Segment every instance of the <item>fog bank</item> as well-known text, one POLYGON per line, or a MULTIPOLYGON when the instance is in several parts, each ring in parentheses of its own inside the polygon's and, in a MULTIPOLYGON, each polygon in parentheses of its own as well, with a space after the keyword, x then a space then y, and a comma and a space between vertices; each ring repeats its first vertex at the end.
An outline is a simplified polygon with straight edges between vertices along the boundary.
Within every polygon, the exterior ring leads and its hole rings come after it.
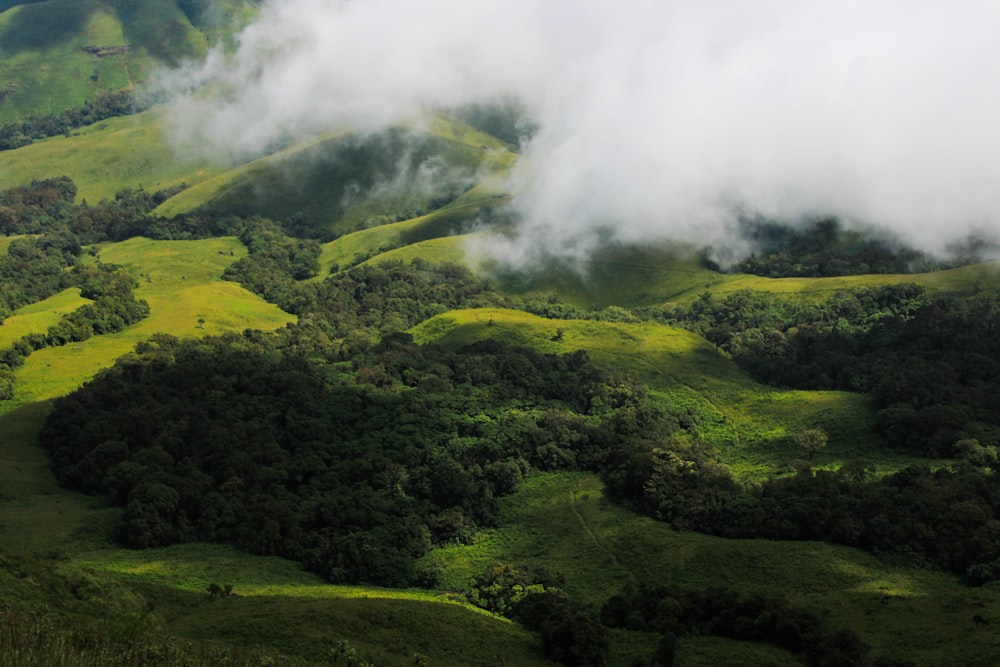
POLYGON ((192 148, 245 156, 282 141, 333 128, 372 130, 410 119, 428 109, 513 96, 522 100, 540 128, 524 148, 510 185, 523 220, 519 237, 494 250, 518 262, 540 253, 583 254, 601 238, 635 241, 673 239, 710 243, 726 237, 740 211, 789 220, 828 214, 886 229, 922 250, 936 250, 971 233, 997 230, 1000 219, 1000 135, 995 128, 1000 111, 1000 4, 989 2, 842 2, 581 0, 268 0, 231 57, 213 54, 203 68, 185 73, 187 83, 213 80, 223 96, 194 96, 179 102, 175 133, 192 148))

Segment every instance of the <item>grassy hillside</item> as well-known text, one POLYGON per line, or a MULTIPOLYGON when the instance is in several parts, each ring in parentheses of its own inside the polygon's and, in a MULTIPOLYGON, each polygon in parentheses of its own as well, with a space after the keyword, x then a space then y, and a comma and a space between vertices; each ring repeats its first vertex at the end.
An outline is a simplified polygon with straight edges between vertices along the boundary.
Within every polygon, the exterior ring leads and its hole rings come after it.
POLYGON ((172 0, 49 0, 25 3, 2 0, 0 7, 0 124, 30 115, 57 113, 96 98, 101 91, 118 90, 145 83, 160 69, 203 58, 210 44, 225 42, 254 15, 254 4, 248 0, 227 0, 220 2, 210 11, 194 11, 195 3, 184 3, 172 0))
MULTIPOLYGON (((971 621, 975 614, 994 617, 1000 612, 1000 588, 969 589, 952 576, 918 569, 893 567, 856 550, 816 543, 757 540, 734 541, 674 530, 667 525, 629 513, 605 499, 600 482, 590 474, 543 475, 529 480, 522 491, 502 502, 503 528, 485 532, 474 545, 439 548, 425 558, 447 571, 447 585, 455 587, 497 560, 546 567, 566 576, 566 590, 573 596, 598 602, 630 582, 660 582, 693 587, 722 585, 789 596, 793 602, 827 614, 830 623, 852 626, 881 654, 915 661, 921 665, 990 665, 1000 658, 1000 643, 992 630, 971 621)), ((744 647, 721 639, 704 645, 703 640, 681 638, 678 665, 740 664, 744 647)))
POLYGON ((439 341, 449 345, 463 345, 485 338, 497 338, 554 353, 585 349, 593 359, 639 375, 651 388, 653 398, 666 406, 687 411, 701 436, 720 450, 720 459, 741 476, 758 478, 786 471, 788 464, 801 456, 801 451, 790 439, 799 430, 820 426, 830 435, 830 446, 816 457, 817 466, 837 466, 847 460, 861 458, 874 462, 884 472, 922 461, 884 451, 880 438, 874 433, 875 415, 865 396, 845 392, 784 390, 756 383, 702 338, 685 330, 654 324, 621 324, 608 322, 549 320, 519 311, 480 309, 443 313, 411 330, 417 342, 439 341), (561 341, 552 340, 561 329, 561 341))
POLYGON ((166 217, 197 210, 235 215, 260 215, 281 221, 296 215, 305 228, 321 234, 338 234, 418 215, 450 202, 467 191, 484 173, 499 172, 509 167, 514 158, 499 141, 453 122, 437 118, 416 124, 415 130, 392 130, 375 135, 363 136, 347 133, 332 133, 220 174, 166 201, 154 213, 166 217))
POLYGON ((70 176, 78 186, 78 200, 87 200, 92 203, 113 197, 116 192, 126 187, 142 187, 151 191, 178 186, 182 183, 194 184, 220 173, 226 167, 204 159, 189 159, 177 154, 161 131, 160 122, 166 110, 156 107, 140 115, 109 119, 74 132, 73 136, 48 139, 12 151, 0 151, 0 189, 61 175, 70 176))
POLYGON ((388 254, 382 259, 380 249, 387 253, 390 249, 415 247, 409 255, 433 261, 443 261, 426 255, 424 243, 460 236, 462 231, 477 224, 484 209, 490 209, 508 202, 509 198, 492 192, 487 188, 478 185, 454 202, 432 213, 405 221, 378 226, 345 235, 323 246, 320 258, 320 273, 314 280, 321 280, 333 267, 346 268, 367 259, 373 252, 377 252, 380 260, 396 257, 396 254, 388 254))
POLYGON ((0 405, 0 411, 8 411, 18 406, 64 395, 134 348, 136 344, 159 332, 180 336, 196 336, 253 328, 267 330, 278 328, 295 319, 234 283, 221 280, 222 271, 247 251, 236 239, 228 237, 201 241, 155 241, 139 238, 99 248, 102 261, 128 266, 141 277, 141 284, 135 291, 136 297, 147 301, 152 309, 150 317, 120 333, 94 337, 84 342, 40 350, 32 354, 17 372, 16 398, 0 405))
POLYGON ((116 12, 97 0, 49 0, 44 2, 14 7, 0 14, 0 124, 35 113, 55 113, 94 98, 100 91, 126 88, 133 83, 128 56, 123 47, 127 42, 116 12), (104 55, 95 55, 83 49, 92 46, 105 48, 104 55))

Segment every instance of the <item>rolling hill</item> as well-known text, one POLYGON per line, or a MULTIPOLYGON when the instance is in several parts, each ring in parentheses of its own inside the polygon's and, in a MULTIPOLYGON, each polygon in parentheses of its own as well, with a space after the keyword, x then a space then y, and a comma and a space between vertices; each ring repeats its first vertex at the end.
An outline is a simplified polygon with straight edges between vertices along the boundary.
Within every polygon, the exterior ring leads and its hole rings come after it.
MULTIPOLYGON (((676 529, 613 503, 599 476, 587 471, 528 471, 519 491, 496 499, 497 526, 479 526, 469 539, 437 543, 419 561, 441 576, 436 590, 333 585, 278 557, 245 554, 223 544, 197 543, 134 551, 118 547, 113 534, 123 509, 59 487, 37 439, 55 400, 90 381, 156 333, 191 339, 245 330, 274 331, 300 322, 311 337, 344 348, 332 325, 298 317, 221 276, 252 253, 236 236, 179 240, 134 238, 96 243, 82 261, 123 265, 139 282, 134 295, 149 302, 150 317, 118 333, 34 351, 16 371, 16 397, 0 405, 0 612, 50 614, 48 624, 149 648, 168 635, 191 644, 190 651, 250 650, 244 664, 318 664, 345 640, 362 656, 380 665, 546 665, 536 633, 471 605, 463 595, 473 577, 499 561, 558 572, 567 595, 594 607, 629 585, 727 586, 745 593, 779 595, 833 624, 850 627, 880 656, 923 665, 994 665, 1000 660, 1000 645, 991 624, 1000 620, 1000 587, 970 588, 959 575, 880 559, 861 550, 817 542, 729 539, 676 529), (232 585, 232 597, 209 594, 211 585, 232 585)), ((862 458, 884 476, 916 465, 943 469, 958 463, 889 450, 871 396, 843 391, 811 391, 759 384, 702 335, 653 321, 547 319, 512 307, 532 300, 621 313, 689 306, 706 293, 722 297, 744 289, 773 294, 797 303, 820 303, 845 289, 916 283, 936 293, 993 293, 1000 285, 996 264, 983 263, 930 273, 810 278, 770 278, 712 271, 699 258, 700 249, 670 244, 610 245, 591 257, 584 270, 554 262, 529 273, 515 271, 469 256, 467 249, 510 231, 512 198, 501 182, 518 157, 510 144, 445 115, 428 116, 379 134, 330 131, 241 165, 180 155, 163 131, 171 106, 159 105, 142 113, 104 121, 15 150, 0 151, 0 190, 65 173, 78 184, 77 202, 110 199, 122 188, 177 189, 151 216, 215 219, 258 216, 274 218, 291 234, 319 240, 316 276, 287 282, 306 293, 356 267, 394 266, 396 262, 465 263, 509 301, 504 306, 444 308, 405 331, 416 344, 455 351, 490 339, 555 355, 583 350, 595 362, 641 379, 652 406, 683 413, 690 434, 711 446, 740 485, 789 477, 802 454, 791 436, 817 426, 830 436, 812 467, 829 472, 862 458)), ((225 42, 255 10, 254 2, 218 2, 228 20, 203 12, 199 2, 64 0, 0 2, 0 122, 60 110, 151 77, 156 67, 202 56, 210 45, 225 42)), ((677 665, 795 665, 805 659, 774 646, 706 635, 678 638, 677 665)), ((29 334, 42 334, 65 315, 92 302, 73 287, 20 309, 0 325, 0 351, 29 334)), ((644 664, 659 642, 652 633, 618 629, 609 633, 608 665, 644 664)), ((359 356, 334 363, 314 354, 309 363, 329 369, 330 378, 378 377, 363 355, 393 343, 361 339, 359 356)), ((0 663, 15 646, 14 635, 0 630, 0 663)), ((34 615, 3 617, 33 627, 34 615)))
POLYGON ((198 8, 204 3, 169 0, 138 0, 103 2, 99 0, 51 0, 24 2, 5 0, 0 9, 0 125, 31 115, 57 113, 96 99, 101 92, 126 89, 147 82, 157 69, 203 58, 209 45, 223 42, 248 20, 254 9, 253 2, 238 0, 223 1, 210 16, 198 8))

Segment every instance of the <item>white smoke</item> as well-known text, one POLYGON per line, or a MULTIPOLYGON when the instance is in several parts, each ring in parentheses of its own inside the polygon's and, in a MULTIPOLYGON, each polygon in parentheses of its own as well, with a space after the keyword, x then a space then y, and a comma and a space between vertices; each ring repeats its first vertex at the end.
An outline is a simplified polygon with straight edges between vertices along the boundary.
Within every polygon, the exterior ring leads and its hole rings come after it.
POLYGON ((856 1, 712 0, 269 0, 232 57, 213 56, 198 75, 224 90, 224 96, 195 96, 180 105, 180 134, 212 150, 238 153, 332 128, 374 129, 412 118, 423 110, 515 95, 534 113, 540 129, 526 147, 510 183, 524 220, 519 237, 496 251, 522 257, 541 247, 556 253, 585 253, 599 238, 712 241, 724 237, 740 210, 788 220, 826 213, 886 228, 919 248, 934 250, 973 232, 996 230, 1000 219, 1000 39, 1000 2, 856 1))

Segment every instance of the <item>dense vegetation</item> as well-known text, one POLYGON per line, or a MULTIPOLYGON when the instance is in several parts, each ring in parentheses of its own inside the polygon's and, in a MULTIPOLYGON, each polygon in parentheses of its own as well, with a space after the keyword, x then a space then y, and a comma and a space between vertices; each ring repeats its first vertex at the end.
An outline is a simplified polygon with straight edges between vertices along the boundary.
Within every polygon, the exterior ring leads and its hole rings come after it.
POLYGON ((601 608, 600 619, 606 626, 661 634, 662 638, 649 664, 667 666, 674 664, 677 637, 687 635, 714 635, 747 641, 771 643, 799 655, 810 665, 845 667, 867 665, 902 666, 908 664, 881 658, 873 660, 869 658, 870 649, 853 630, 846 628, 831 628, 819 615, 791 605, 782 599, 764 595, 746 595, 724 587, 695 590, 688 590, 658 586, 632 586, 609 599, 601 608))
POLYGON ((871 393, 880 411, 881 425, 891 445, 903 451, 938 457, 954 456, 959 441, 974 439, 987 447, 1000 443, 1000 406, 995 399, 1000 389, 1000 339, 996 334, 1000 321, 1000 294, 990 291, 969 295, 930 293, 918 286, 904 284, 839 292, 823 303, 800 303, 743 290, 720 299, 708 293, 688 307, 669 312, 667 317, 700 331, 757 379, 773 384, 808 389, 839 389, 871 393))
POLYGON ((103 91, 93 100, 89 100, 79 107, 52 114, 38 114, 0 126, 0 150, 9 150, 28 145, 39 139, 68 134, 74 129, 81 128, 109 118, 137 113, 148 107, 148 103, 140 101, 132 89, 116 91, 103 91))
MULTIPOLYGON (((770 277, 811 277, 895 273, 916 273, 941 268, 941 262, 921 252, 906 247, 901 242, 866 231, 845 229, 840 221, 834 218, 824 218, 797 226, 760 218, 745 218, 740 221, 739 234, 742 240, 751 244, 755 251, 750 257, 738 260, 731 268, 735 271, 770 277)), ((971 246, 958 261, 976 261, 976 254, 971 246)))
POLYGON ((804 462, 797 474, 741 488, 705 455, 680 457, 673 450, 635 451, 623 465, 606 473, 609 492, 637 510, 672 523, 675 527, 702 531, 726 537, 827 541, 861 548, 896 563, 947 570, 966 575, 969 583, 980 584, 1000 578, 1000 542, 996 533, 1000 512, 1000 479, 997 474, 967 463, 957 471, 912 467, 884 477, 872 477, 870 466, 862 461, 852 462, 837 471, 813 470, 804 462))
POLYGON ((150 192, 140 189, 127 188, 117 192, 114 199, 102 201, 92 205, 85 200, 79 204, 73 203, 78 190, 71 178, 60 176, 0 191, 0 234, 11 235, 48 233, 70 235, 80 244, 90 244, 106 241, 119 241, 141 235, 157 239, 201 238, 232 233, 233 218, 179 217, 173 220, 151 218, 148 213, 179 190, 173 189, 150 192))
POLYGON ((307 350, 250 332, 244 335, 182 342, 160 335, 71 396, 59 401, 41 436, 60 481, 71 488, 105 496, 125 509, 119 538, 139 548, 185 541, 226 541, 253 552, 289 556, 334 581, 367 581, 393 585, 433 584, 433 574, 416 572, 413 561, 434 543, 469 540, 478 528, 496 523, 495 497, 514 491, 529 469, 597 468, 620 443, 664 426, 643 403, 643 388, 626 377, 598 369, 581 353, 558 358, 497 344, 479 344, 455 353, 411 345, 404 336, 393 336, 344 365, 324 357, 318 344, 307 350))

